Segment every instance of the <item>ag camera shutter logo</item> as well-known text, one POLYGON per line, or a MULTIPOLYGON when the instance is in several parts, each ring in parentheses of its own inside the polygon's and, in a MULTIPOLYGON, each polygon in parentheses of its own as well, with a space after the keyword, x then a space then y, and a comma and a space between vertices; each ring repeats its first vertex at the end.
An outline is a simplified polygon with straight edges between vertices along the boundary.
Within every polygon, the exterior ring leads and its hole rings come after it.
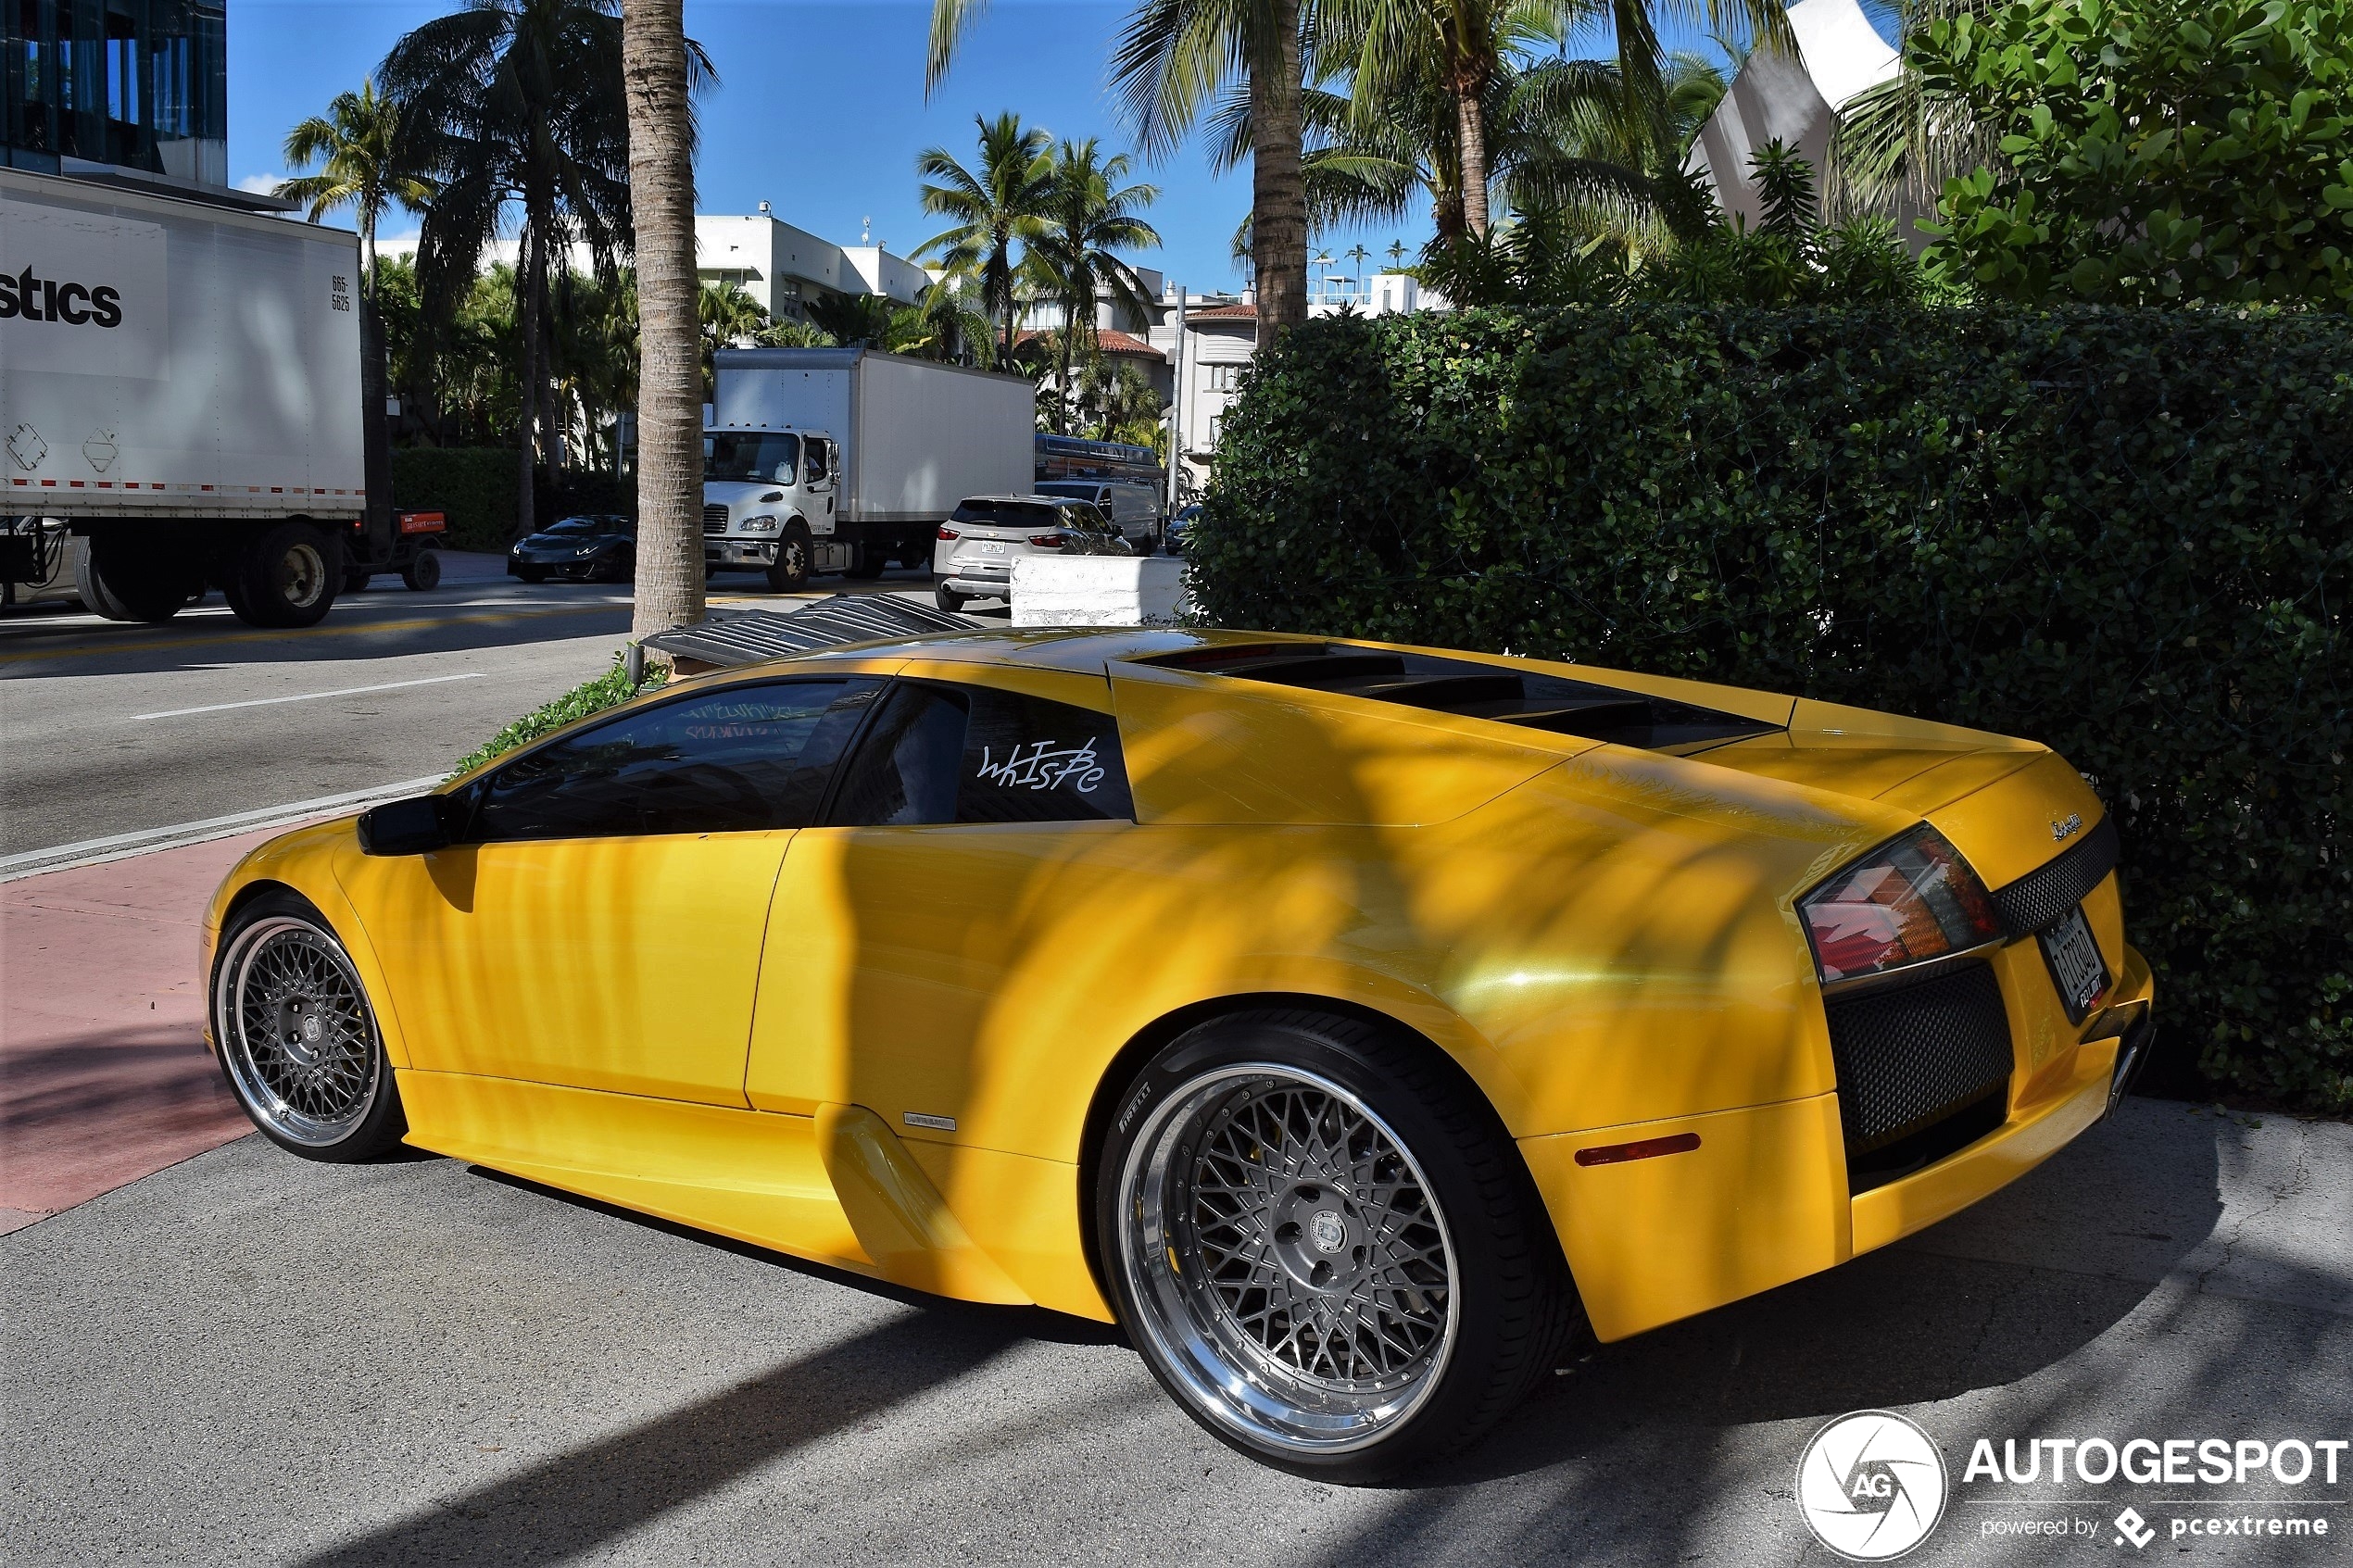
POLYGON ((1884 1562, 1904 1556, 1928 1537, 1941 1518, 1949 1493, 1944 1456, 1932 1438, 1914 1422, 1893 1412, 1868 1410, 1843 1416, 1821 1428, 1809 1442, 1799 1462, 1796 1489, 1797 1504, 1817 1538, 1837 1555, 1856 1562, 1884 1562))

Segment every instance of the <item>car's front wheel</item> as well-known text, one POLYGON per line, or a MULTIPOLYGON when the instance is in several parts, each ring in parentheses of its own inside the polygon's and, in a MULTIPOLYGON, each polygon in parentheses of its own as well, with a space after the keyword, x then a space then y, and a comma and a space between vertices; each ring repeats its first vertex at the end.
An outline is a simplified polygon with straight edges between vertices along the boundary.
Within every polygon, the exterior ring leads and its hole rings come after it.
POLYGON ((350 1162, 377 1158, 399 1143, 407 1125, 370 1001, 346 948, 315 908, 292 893, 265 894, 239 910, 225 930, 211 982, 210 1011, 224 1073, 244 1109, 265 1135, 291 1152, 322 1161, 350 1162))
POLYGON ((1453 1454, 1489 1428, 1556 1361, 1578 1316, 1556 1242, 1500 1122, 1453 1068, 1423 1046, 1356 1021, 1301 1012, 1255 1012, 1211 1022, 1173 1041, 1122 1094, 1105 1139, 1096 1184, 1099 1249, 1121 1320, 1164 1386, 1207 1430, 1253 1458, 1327 1481, 1367 1482, 1453 1454))

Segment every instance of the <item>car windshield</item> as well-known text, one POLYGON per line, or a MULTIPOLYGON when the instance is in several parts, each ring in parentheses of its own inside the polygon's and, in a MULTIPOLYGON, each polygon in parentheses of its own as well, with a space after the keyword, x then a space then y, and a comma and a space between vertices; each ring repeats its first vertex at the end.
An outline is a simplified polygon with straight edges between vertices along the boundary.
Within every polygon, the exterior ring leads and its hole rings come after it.
POLYGON ((977 526, 1019 529, 1061 526, 1065 521, 1061 508, 1039 503, 982 501, 967 501, 957 508, 955 519, 977 526))
POLYGON ((794 434, 776 433, 737 432, 706 433, 706 480, 792 483, 799 457, 799 439, 794 434))
POLYGON ((593 534, 603 531, 597 519, 583 517, 562 519, 549 526, 545 532, 549 534, 565 535, 593 534))

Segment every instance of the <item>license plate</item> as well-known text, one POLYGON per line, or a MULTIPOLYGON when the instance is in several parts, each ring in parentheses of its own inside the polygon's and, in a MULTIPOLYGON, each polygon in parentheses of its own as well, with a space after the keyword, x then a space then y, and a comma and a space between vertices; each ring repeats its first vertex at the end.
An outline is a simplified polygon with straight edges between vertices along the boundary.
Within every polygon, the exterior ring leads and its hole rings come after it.
POLYGON ((2071 1022, 2081 1022, 2106 992, 2109 979, 2106 965, 2080 905, 2039 933, 2040 945, 2071 1022))
POLYGON ((1000 555, 1004 553, 1005 547, 1004 543, 990 541, 981 541, 976 543, 980 551, 984 553, 1000 555))

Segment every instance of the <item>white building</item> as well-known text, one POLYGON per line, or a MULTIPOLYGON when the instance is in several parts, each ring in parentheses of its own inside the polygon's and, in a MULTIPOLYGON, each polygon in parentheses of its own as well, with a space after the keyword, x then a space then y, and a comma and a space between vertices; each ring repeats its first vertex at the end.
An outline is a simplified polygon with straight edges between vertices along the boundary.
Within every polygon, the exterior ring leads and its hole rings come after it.
POLYGON ((741 217, 698 214, 696 220, 698 274, 704 282, 733 284, 745 290, 776 319, 803 319, 807 301, 827 295, 883 295, 911 305, 932 279, 924 268, 876 245, 841 247, 773 217, 761 203, 761 212, 741 217))
MULTIPOLYGON (((802 319, 808 300, 829 295, 886 295, 900 303, 913 303, 931 278, 924 268, 878 245, 839 246, 776 219, 765 211, 745 216, 697 215, 698 273, 703 282, 729 283, 742 288, 775 319, 802 319)), ((379 248, 384 258, 413 257, 420 243, 413 237, 383 241, 379 248)), ((484 263, 515 264, 519 242, 510 238, 496 241, 484 263)), ((574 270, 589 271, 592 262, 585 245, 573 245, 568 257, 574 270)))
MULTIPOLYGON (((1251 293, 1186 295, 1180 332, 1176 289, 1164 289, 1160 322, 1149 333, 1150 346, 1167 358, 1176 392, 1173 398, 1186 474, 1196 489, 1206 484, 1210 465, 1221 439, 1225 419, 1258 345, 1257 308, 1251 293)), ((1367 278, 1362 296, 1328 290, 1310 303, 1310 317, 1332 316, 1352 308, 1363 316, 1399 314, 1448 307, 1443 298, 1405 273, 1385 273, 1367 278)))

